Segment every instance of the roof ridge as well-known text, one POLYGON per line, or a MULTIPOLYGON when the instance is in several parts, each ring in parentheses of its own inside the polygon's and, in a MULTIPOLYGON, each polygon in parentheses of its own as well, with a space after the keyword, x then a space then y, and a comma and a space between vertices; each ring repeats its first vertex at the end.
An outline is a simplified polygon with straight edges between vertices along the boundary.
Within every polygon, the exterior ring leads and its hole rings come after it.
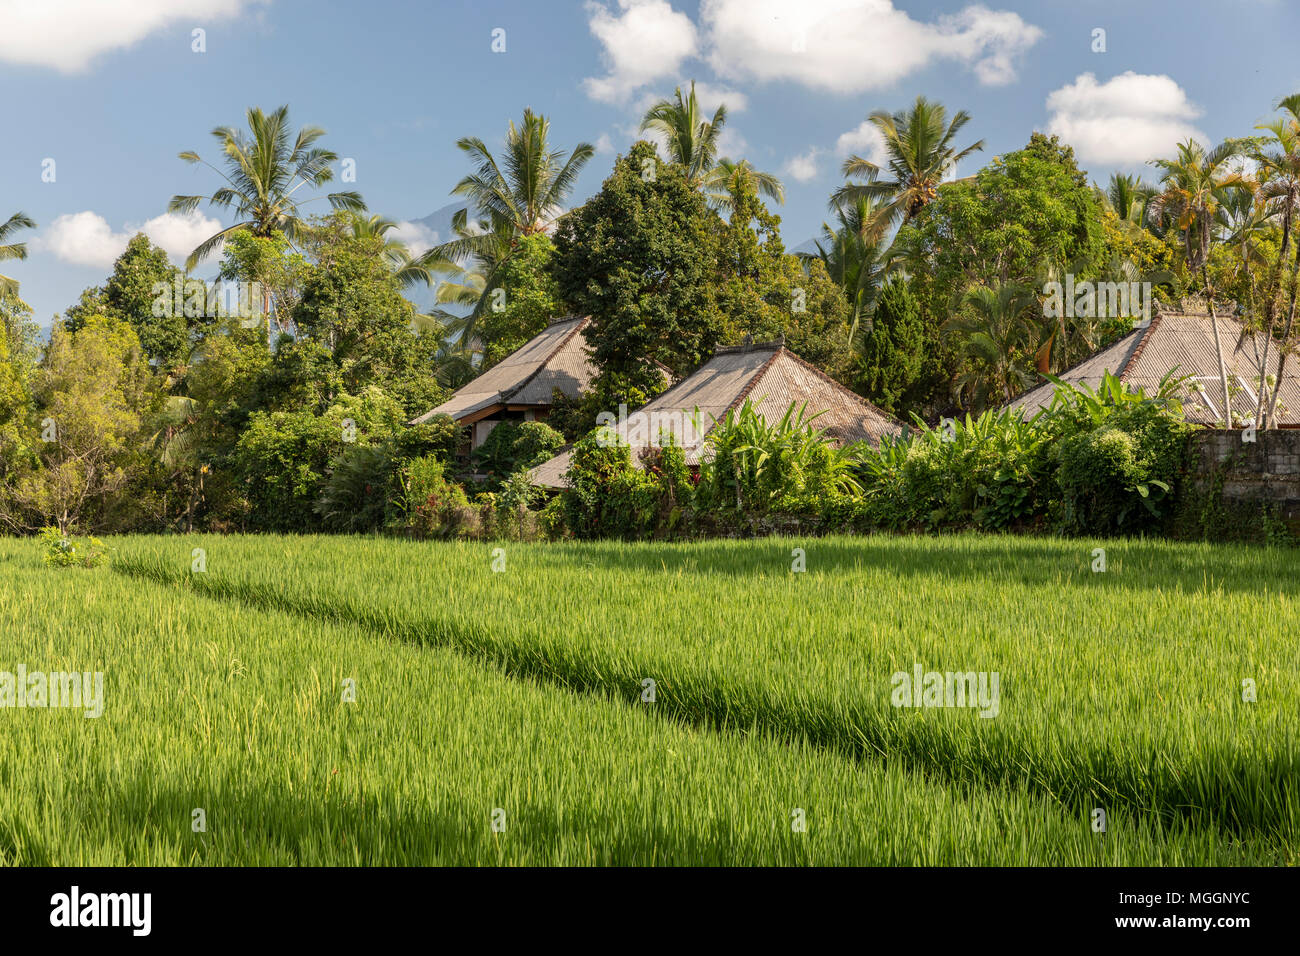
MULTIPOLYGON (((563 336, 553 349, 542 358, 535 369, 509 390, 501 389, 497 393, 502 400, 507 400, 522 391, 549 363, 570 341, 577 334, 583 329, 590 318, 578 318, 574 317, 563 321, 576 321, 575 327, 563 336)), ((547 326, 548 330, 561 323, 557 322, 547 326)), ((539 335, 545 333, 545 328, 539 335)))
POLYGON ((1134 349, 1124 361, 1116 375, 1119 381, 1124 382, 1128 372, 1143 351, 1163 319, 1165 315, 1157 311, 1148 324, 1134 349))
POLYGON ((719 346, 715 348, 714 355, 725 354, 735 354, 767 350, 777 350, 784 347, 784 335, 779 338, 760 343, 752 343, 733 346, 719 346))
POLYGON ((702 438, 706 438, 712 432, 719 422, 726 419, 732 412, 738 408, 751 393, 759 380, 785 349, 782 345, 760 366, 753 373, 732 402, 725 410, 721 418, 715 418, 714 422, 706 429, 702 438))

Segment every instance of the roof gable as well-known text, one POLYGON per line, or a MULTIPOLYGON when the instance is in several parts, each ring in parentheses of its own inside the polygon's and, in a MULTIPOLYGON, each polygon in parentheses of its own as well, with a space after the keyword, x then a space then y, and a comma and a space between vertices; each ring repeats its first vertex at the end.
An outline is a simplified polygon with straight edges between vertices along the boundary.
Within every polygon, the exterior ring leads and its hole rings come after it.
MULTIPOLYGON (((1107 370, 1127 385, 1153 395, 1167 374, 1189 378, 1179 393, 1187 422, 1209 425, 1222 421, 1225 406, 1215 342, 1215 327, 1206 311, 1177 312, 1161 309, 1146 327, 1133 332, 1057 376, 1068 383, 1096 388, 1107 370)), ((1233 395, 1234 416, 1245 406, 1252 415, 1258 399, 1260 365, 1266 342, 1264 333, 1250 333, 1235 317, 1215 316, 1230 386, 1240 390, 1233 395)), ((1278 424, 1291 425, 1300 423, 1300 364, 1290 361, 1279 401, 1278 424)), ((1024 409, 1029 415, 1051 404, 1055 387, 1047 381, 1016 398, 1007 407, 1024 409)), ((1276 374, 1277 348, 1269 346, 1268 375, 1276 374)))
POLYGON ((412 421, 411 425, 422 423, 444 413, 458 420, 497 404, 549 405, 555 387, 570 397, 575 397, 588 386, 596 374, 585 349, 585 341, 579 334, 590 320, 586 318, 573 318, 554 322, 523 346, 458 390, 445 402, 412 421))
MULTIPOLYGON (((759 345, 721 348, 699 369, 614 426, 617 433, 635 450, 652 445, 671 434, 683 448, 687 463, 698 464, 708 434, 732 411, 741 407, 748 398, 770 424, 779 421, 793 403, 796 407, 806 404, 808 416, 822 413, 813 426, 826 429, 829 437, 841 445, 863 440, 877 445, 884 434, 899 434, 903 430, 897 421, 776 342, 759 345)), ((568 449, 531 472, 532 482, 550 487, 564 487, 562 476, 569 466, 568 449)))

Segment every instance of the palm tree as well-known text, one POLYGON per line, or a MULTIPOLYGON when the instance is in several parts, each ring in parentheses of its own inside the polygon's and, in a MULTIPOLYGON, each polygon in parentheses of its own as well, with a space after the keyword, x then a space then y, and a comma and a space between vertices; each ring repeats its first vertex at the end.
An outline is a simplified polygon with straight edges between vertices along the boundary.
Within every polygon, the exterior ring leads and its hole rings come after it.
MULTIPOLYGON (((1296 245, 1291 266, 1289 306, 1280 344, 1277 369, 1271 399, 1265 404, 1261 397, 1260 408, 1263 413, 1256 421, 1266 428, 1275 418, 1287 354, 1286 349, 1293 329, 1297 302, 1297 282, 1300 278, 1300 243, 1295 243, 1292 234, 1300 207, 1300 94, 1294 94, 1281 100, 1278 107, 1285 115, 1269 123, 1256 127, 1272 134, 1264 142, 1255 144, 1249 153, 1259 166, 1262 181, 1258 196, 1267 206, 1270 217, 1277 221, 1282 234, 1276 263, 1279 275, 1292 245, 1296 245)), ((1274 335, 1271 309, 1268 333, 1265 345, 1266 351, 1274 335)), ((1262 383, 1261 396, 1266 389, 1266 383, 1262 383)))
POLYGON ((882 110, 874 112, 867 118, 883 135, 888 160, 886 166, 894 178, 887 180, 877 179, 881 167, 866 159, 853 154, 843 163, 842 172, 846 178, 866 178, 864 183, 847 183, 834 193, 831 200, 832 207, 856 201, 859 197, 889 199, 889 221, 909 221, 937 197, 939 186, 958 162, 984 146, 983 139, 958 151, 953 145, 956 134, 971 120, 968 112, 958 110, 949 122, 946 110, 941 104, 918 97, 910 110, 891 113, 882 110))
POLYGON ((1120 220, 1140 227, 1147 226, 1147 206, 1149 201, 1157 192, 1156 188, 1143 181, 1139 177, 1126 174, 1113 174, 1104 192, 1098 190, 1104 205, 1114 211, 1120 220))
MULTIPOLYGON (((10 236, 22 229, 36 229, 36 223, 24 213, 18 211, 0 226, 0 261, 25 260, 27 256, 26 242, 8 242, 10 236)), ((19 281, 0 274, 0 300, 18 296, 19 281)))
POLYGON ((971 366, 957 381, 959 395, 970 395, 974 407, 983 409, 995 395, 998 403, 1009 401, 1033 381, 1033 375, 1024 358, 1032 343, 1033 327, 1029 317, 1037 298, 1029 290, 1015 283, 1005 283, 995 287, 972 286, 958 300, 964 313, 953 317, 943 326, 946 334, 960 336, 960 351, 971 366))
POLYGON ((658 133, 663 136, 669 160, 684 167, 688 182, 698 186, 704 185, 707 173, 714 167, 720 133, 728 118, 725 104, 719 105, 711 120, 706 120, 697 101, 694 82, 692 80, 689 95, 684 97, 680 86, 676 88, 674 100, 662 100, 649 107, 639 129, 658 133))
POLYGON ((878 223, 888 203, 883 200, 871 200, 861 196, 852 204, 835 208, 836 224, 823 223, 820 238, 814 242, 816 253, 797 253, 802 261, 820 260, 833 280, 843 289, 850 306, 850 342, 857 348, 861 331, 871 332, 871 318, 881 289, 888 274, 895 266, 895 258, 890 244, 882 240, 878 223))
POLYGON ((456 145, 478 165, 475 172, 463 178, 452 191, 454 195, 469 197, 472 206, 495 222, 503 221, 511 225, 516 235, 523 236, 550 231, 581 170, 594 154, 594 146, 581 142, 570 153, 550 147, 548 119, 525 108, 521 126, 510 122, 503 156, 500 164, 481 139, 474 137, 461 138, 456 145))
POLYGON ((1188 269, 1193 273, 1200 272, 1209 306, 1220 373, 1227 427, 1232 427, 1231 398, 1207 264, 1214 235, 1216 218, 1225 195, 1224 188, 1239 183, 1242 176, 1230 168, 1229 163, 1243 151, 1241 141, 1231 139, 1208 151, 1197 141, 1190 139, 1178 146, 1178 156, 1174 159, 1154 160, 1153 164, 1162 170, 1163 191, 1151 198, 1149 205, 1156 216, 1169 218, 1182 233, 1188 269))
POLYGON ((784 188, 782 182, 774 175, 757 170, 745 159, 734 161, 728 158, 722 158, 705 175, 703 183, 706 196, 713 207, 729 214, 734 212, 742 193, 765 196, 780 204, 784 204, 784 188))
POLYGON ((349 229, 354 238, 382 240, 382 254, 399 285, 404 289, 421 282, 432 286, 434 272, 430 265, 413 256, 404 242, 387 234, 398 226, 395 221, 374 214, 367 216, 354 212, 348 216, 349 229))
MULTIPOLYGON (((319 127, 307 126, 292 134, 286 104, 268 115, 257 107, 250 108, 246 115, 250 135, 227 125, 211 131, 224 158, 225 171, 202 160, 196 152, 188 151, 178 154, 185 162, 206 164, 220 175, 226 184, 209 196, 174 196, 168 204, 168 211, 190 213, 202 202, 226 211, 233 206, 238 221, 201 243, 188 258, 185 269, 192 270, 231 233, 246 230, 259 237, 269 237, 279 229, 291 240, 302 225, 301 207, 312 200, 300 200, 296 194, 305 186, 318 188, 334 178, 330 164, 338 159, 334 152, 313 146, 326 132, 319 127)), ((345 191, 325 195, 332 208, 364 212, 365 204, 357 191, 345 191)))
POLYGON ((427 251, 413 263, 431 274, 447 276, 437 287, 436 300, 439 304, 471 305, 471 314, 462 318, 437 309, 434 314, 449 332, 458 334, 461 348, 472 349, 477 322, 486 310, 496 274, 513 253, 518 238, 552 230, 582 168, 594 154, 594 146, 582 141, 570 152, 550 147, 548 119, 526 108, 520 127, 510 122, 501 163, 478 137, 463 137, 456 145, 478 165, 476 171, 459 181, 452 194, 469 198, 468 208, 457 211, 451 223, 455 238, 427 251), (471 207, 481 214, 477 220, 470 220, 471 207))

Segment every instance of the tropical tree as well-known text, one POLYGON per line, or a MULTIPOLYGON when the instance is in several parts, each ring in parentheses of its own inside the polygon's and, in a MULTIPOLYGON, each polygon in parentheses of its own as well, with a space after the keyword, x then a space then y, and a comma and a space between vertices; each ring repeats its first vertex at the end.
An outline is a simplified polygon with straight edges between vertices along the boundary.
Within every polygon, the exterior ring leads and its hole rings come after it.
POLYGON ((1139 177, 1127 174, 1118 173, 1112 175, 1105 190, 1098 190, 1100 201, 1115 212, 1119 219, 1138 227, 1148 227, 1147 210, 1148 201, 1157 193, 1156 188, 1143 181, 1139 177))
MULTIPOLYGON (((27 257, 26 242, 12 242, 8 241, 13 234, 22 229, 32 229, 36 227, 36 223, 24 213, 18 211, 0 226, 0 261, 23 260, 27 257)), ((19 286, 18 281, 0 274, 0 299, 17 297, 19 286)))
POLYGON ((639 129, 659 134, 664 139, 667 159, 682 166, 685 170, 687 181, 697 187, 704 185, 708 174, 715 164, 719 135, 728 118, 725 104, 719 105, 711 120, 706 119, 696 97, 694 80, 692 81, 689 94, 684 97, 681 87, 676 87, 673 100, 662 100, 649 107, 639 129))
MULTIPOLYGON (((582 141, 570 152, 552 147, 549 140, 549 119, 526 108, 521 126, 510 122, 500 163, 482 140, 476 137, 464 137, 457 142, 457 147, 478 165, 475 171, 462 179, 452 191, 453 195, 463 196, 495 225, 499 222, 508 223, 519 236, 551 231, 581 170, 594 154, 594 146, 582 141)), ((461 237, 461 255, 445 254, 443 258, 460 259, 466 253, 477 252, 474 244, 461 237)), ((467 218, 463 211, 457 215, 463 225, 467 218)))
POLYGON ((836 225, 823 223, 820 237, 814 243, 816 253, 798 253, 802 261, 820 260, 833 280, 843 289, 850 307, 849 322, 851 343, 858 344, 860 333, 871 331, 871 316, 884 281, 896 263, 889 243, 881 238, 879 225, 888 204, 885 200, 860 197, 848 204, 835 207, 836 225))
POLYGON ((992 401, 999 403, 1009 401, 1033 382, 1032 370, 1026 359, 1033 342, 1032 308, 1037 300, 1031 291, 1016 283, 1004 283, 993 287, 973 286, 960 297, 960 313, 945 324, 945 333, 958 337, 960 351, 968 364, 957 380, 958 395, 968 399, 973 407, 981 409, 992 401))
MULTIPOLYGON (((318 188, 334 179, 330 164, 339 159, 335 153, 314 145, 326 133, 321 127, 305 126, 294 135, 289 122, 287 104, 268 114, 254 106, 247 111, 248 134, 227 125, 212 130, 224 159, 225 171, 201 159, 197 152, 187 151, 178 154, 185 162, 207 165, 222 177, 226 184, 209 196, 175 195, 168 204, 168 211, 190 213, 205 201, 212 207, 226 211, 233 207, 237 221, 204 241, 191 253, 185 268, 190 272, 233 232, 246 231, 265 239, 279 231, 292 241, 303 222, 302 207, 315 199, 302 200, 297 195, 303 187, 318 188)), ((358 192, 348 191, 327 194, 325 198, 335 210, 364 211, 366 206, 358 192)))
POLYGON ((1240 173, 1232 169, 1231 162, 1242 153, 1242 143, 1237 140, 1228 140, 1209 150, 1192 138, 1179 145, 1177 158, 1156 160, 1152 163, 1161 170, 1163 191, 1150 199, 1150 206, 1157 216, 1167 216, 1182 234, 1188 270, 1193 273, 1200 273, 1209 305, 1225 409, 1225 424, 1232 428, 1231 397, 1207 265, 1215 232, 1215 221, 1225 197, 1225 188, 1241 182, 1240 173))
POLYGON ((743 193, 764 196, 780 204, 784 204, 784 187, 780 179, 772 174, 759 171, 746 160, 733 160, 723 157, 706 173, 703 183, 705 194, 712 206, 729 215, 734 214, 743 193))
POLYGON ((430 249, 415 261, 418 266, 444 278, 437 284, 436 303, 470 307, 469 315, 458 316, 441 309, 433 314, 447 325, 447 331, 459 335, 462 348, 471 349, 477 328, 497 284, 498 272, 514 253, 519 238, 553 231, 580 172, 594 154, 594 146, 583 141, 569 151, 551 147, 549 138, 550 126, 548 118, 525 108, 521 126, 510 122, 500 162, 479 137, 464 137, 456 145, 477 164, 474 172, 461 179, 452 194, 466 197, 470 203, 452 217, 453 239, 430 249), (470 219, 470 209, 477 210, 476 219, 470 219))
POLYGON ((357 212, 348 212, 348 223, 351 235, 355 238, 373 238, 383 240, 383 255, 399 285, 403 288, 408 288, 422 282, 426 285, 433 285, 434 273, 429 264, 412 255, 406 243, 388 234, 397 227, 397 222, 374 214, 365 216, 357 212))
POLYGON ((891 113, 880 109, 867 118, 883 136, 887 159, 886 166, 893 179, 879 179, 880 165, 854 154, 843 163, 842 172, 846 178, 862 178, 864 182, 848 182, 832 195, 831 207, 853 202, 859 198, 888 199, 889 221, 911 221, 938 195, 939 186, 961 160, 984 147, 982 139, 959 150, 953 144, 957 134, 971 119, 967 112, 958 110, 949 121, 946 108, 919 96, 910 109, 891 113))

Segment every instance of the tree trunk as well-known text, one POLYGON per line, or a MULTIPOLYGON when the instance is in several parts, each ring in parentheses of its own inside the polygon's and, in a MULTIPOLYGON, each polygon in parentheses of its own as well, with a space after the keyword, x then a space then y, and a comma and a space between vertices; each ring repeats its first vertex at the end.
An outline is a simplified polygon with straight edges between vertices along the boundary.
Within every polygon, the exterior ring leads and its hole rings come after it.
POLYGON ((1269 405, 1268 418, 1271 423, 1275 421, 1278 401, 1283 380, 1286 358, 1286 347, 1290 339, 1293 327, 1297 303, 1297 280, 1300 276, 1300 246, 1298 244, 1292 267, 1288 315, 1284 328, 1282 339, 1278 347, 1279 356, 1276 377, 1271 400, 1269 405))
MULTIPOLYGON (((1272 408, 1267 381, 1267 371, 1269 355, 1273 339, 1277 296, 1269 294, 1268 321, 1263 357, 1260 366, 1261 373, 1255 423, 1258 428, 1265 429, 1269 427, 1272 417, 1272 408)), ((1289 193, 1286 198, 1282 228, 1282 238, 1275 270, 1276 277, 1281 276, 1289 247, 1292 217, 1292 211, 1296 197, 1289 193)), ((1246 249, 1243 239, 1243 255, 1246 249)))
POLYGON ((1231 409, 1231 397, 1229 391, 1227 375, 1213 299, 1213 292, 1209 283, 1206 263, 1203 259, 1201 266, 1202 276, 1206 289, 1209 312, 1213 328, 1216 356, 1218 362, 1223 393, 1225 422, 1228 429, 1233 428, 1233 423, 1231 409))

